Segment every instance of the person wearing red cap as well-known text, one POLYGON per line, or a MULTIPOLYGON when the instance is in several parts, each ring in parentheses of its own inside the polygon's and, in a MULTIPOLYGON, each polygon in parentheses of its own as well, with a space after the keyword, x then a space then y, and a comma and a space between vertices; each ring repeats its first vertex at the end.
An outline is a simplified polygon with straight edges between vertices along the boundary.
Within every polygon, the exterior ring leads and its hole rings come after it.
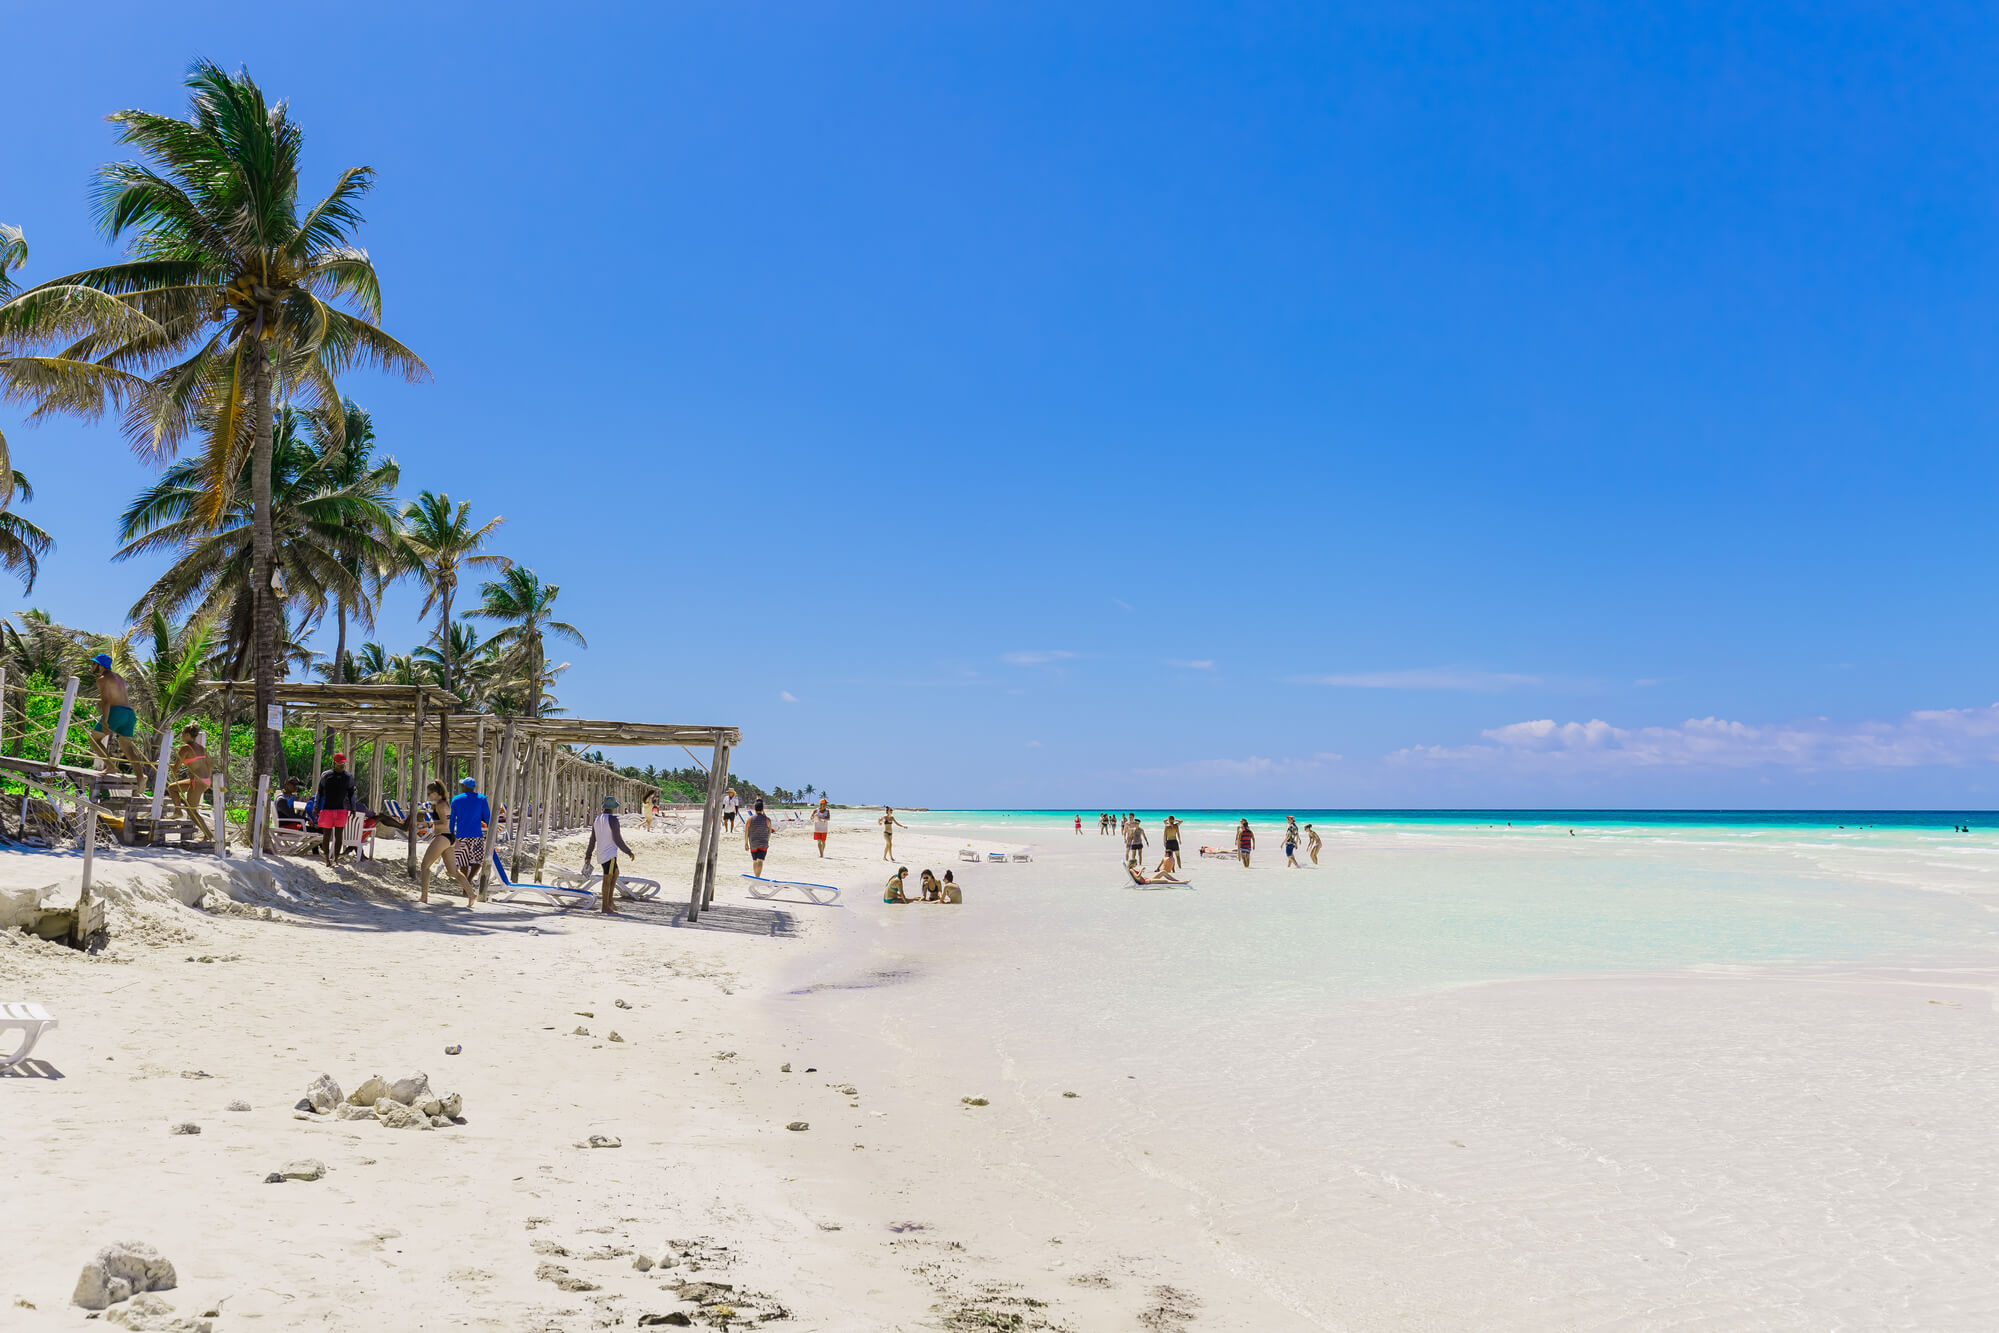
POLYGON ((341 849, 341 839, 349 818, 353 802, 354 784, 352 775, 347 772, 344 752, 332 755, 333 768, 324 774, 319 784, 317 826, 322 833, 326 864, 331 867, 336 865, 341 849))

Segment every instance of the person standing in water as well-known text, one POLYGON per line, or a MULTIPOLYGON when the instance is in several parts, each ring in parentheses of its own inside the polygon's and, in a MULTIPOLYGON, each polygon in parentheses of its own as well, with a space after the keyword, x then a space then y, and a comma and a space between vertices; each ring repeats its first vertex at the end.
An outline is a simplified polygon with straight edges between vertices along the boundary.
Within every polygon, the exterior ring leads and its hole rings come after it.
POLYGON ((1236 836, 1236 844, 1239 860, 1243 868, 1249 868, 1251 863, 1251 854, 1255 846, 1254 834, 1247 818, 1240 820, 1236 836))
POLYGON ((601 813, 593 820, 585 851, 585 865, 598 864, 601 870, 601 914, 616 914, 614 899, 619 873, 618 855, 621 851, 626 857, 636 860, 635 854, 624 842, 616 812, 621 804, 615 796, 603 798, 601 813))
POLYGON ((1287 816, 1287 823, 1284 835, 1284 849, 1288 868, 1302 868, 1296 860, 1295 854, 1302 839, 1295 816, 1287 816))
POLYGON ((1164 850, 1172 868, 1177 869, 1181 868, 1180 847, 1181 824, 1175 816, 1170 815, 1165 818, 1162 829, 1163 843, 1164 850))
POLYGON ((908 828, 894 817, 893 807, 884 807, 884 814, 878 821, 884 832, 885 841, 884 860, 892 860, 892 842, 894 829, 898 827, 908 828))

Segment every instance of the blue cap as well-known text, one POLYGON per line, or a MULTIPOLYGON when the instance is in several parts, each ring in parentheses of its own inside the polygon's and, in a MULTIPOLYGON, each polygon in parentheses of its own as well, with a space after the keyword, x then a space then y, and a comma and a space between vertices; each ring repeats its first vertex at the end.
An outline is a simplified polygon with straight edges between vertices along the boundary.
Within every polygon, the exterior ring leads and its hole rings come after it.
POLYGON ((460 780, 459 785, 468 790, 476 789, 477 784, 476 779, 468 776, 460 780))
POLYGON ((101 653, 94 656, 91 660, 94 664, 102 667, 108 670, 112 668, 113 664, 113 659, 107 654, 101 653))

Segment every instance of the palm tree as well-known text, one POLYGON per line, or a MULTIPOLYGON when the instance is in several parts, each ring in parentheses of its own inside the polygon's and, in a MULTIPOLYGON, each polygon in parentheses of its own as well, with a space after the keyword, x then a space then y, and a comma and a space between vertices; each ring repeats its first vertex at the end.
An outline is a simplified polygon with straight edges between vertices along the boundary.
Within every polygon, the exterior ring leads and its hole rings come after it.
POLYGON ((560 585, 544 584, 532 570, 514 564, 505 569, 500 579, 481 585, 482 603, 468 615, 500 621, 506 626, 494 634, 489 642, 492 648, 517 661, 528 686, 526 713, 529 718, 540 718, 544 677, 547 672, 544 638, 548 633, 562 636, 587 649, 587 642, 576 627, 553 617, 560 585))
MULTIPOLYGON (((23 594, 31 592, 39 571, 39 559, 53 549, 53 540, 43 529, 10 509, 0 509, 0 566, 16 573, 23 579, 23 594)), ((10 470, 11 492, 25 502, 33 499, 33 490, 22 473, 10 470)), ((5 458, 4 441, 0 441, 0 460, 5 458)))
POLYGON ((365 642, 350 664, 358 683, 373 684, 400 684, 407 685, 419 683, 418 671, 411 654, 389 654, 379 642, 365 642))
POLYGON ((423 581, 428 592, 418 614, 426 615, 435 607, 439 613, 436 645, 447 677, 452 676, 451 635, 453 608, 461 567, 490 566, 505 569, 510 564, 506 558, 483 553, 485 542, 505 520, 499 516, 474 529, 471 522, 469 501, 453 505, 447 493, 424 491, 404 510, 401 543, 404 556, 403 567, 423 581))
MULTIPOLYGON (((271 585, 280 557, 274 500, 273 416, 279 401, 331 408, 340 401, 334 379, 356 365, 373 365, 419 380, 429 372, 411 351, 380 330, 380 289, 371 259, 348 242, 362 220, 357 205, 373 184, 372 168, 348 168, 326 197, 301 213, 298 197, 302 134, 283 101, 272 106, 246 71, 232 76, 205 59, 189 69, 189 119, 125 109, 108 117, 148 162, 113 163, 101 168, 95 203, 100 224, 111 238, 131 234, 130 259, 43 283, 0 305, 0 350, 61 345, 54 357, 6 370, 10 387, 45 409, 95 416, 109 400, 123 404, 127 437, 144 456, 171 459, 196 432, 207 438, 201 468, 179 484, 196 507, 187 512, 212 528, 247 523, 247 567, 238 591, 248 596, 257 716, 270 706, 279 669, 282 596, 271 585)), ((279 763, 278 733, 258 727, 253 776, 273 772, 279 763)))
POLYGON ((427 668, 435 683, 452 693, 469 706, 477 704, 490 675, 491 660, 490 643, 482 643, 475 627, 461 619, 450 624, 447 638, 441 648, 436 642, 419 647, 411 656, 421 672, 427 668))
MULTIPOLYGON (((0 304, 10 300, 17 288, 10 274, 23 264, 28 256, 28 247, 21 228, 0 223, 0 304)), ((0 506, 12 500, 11 483, 13 473, 8 445, 4 434, 0 434, 0 506)), ((12 381, 10 375, 0 373, 0 380, 12 381)))
POLYGON ((392 496, 380 469, 364 473, 353 485, 338 485, 324 444, 314 447, 305 415, 288 407, 276 413, 273 448, 260 452, 270 460, 272 530, 277 533, 275 595, 267 599, 253 597, 256 562, 254 477, 245 459, 233 500, 218 522, 208 519, 206 459, 192 457, 174 464, 131 502, 121 519, 119 560, 166 550, 179 556, 128 613, 136 621, 158 610, 171 618, 192 608, 192 615, 220 622, 231 678, 254 656, 257 632, 253 608, 265 599, 277 607, 285 658, 296 658, 303 650, 293 641, 324 614, 330 602, 364 600, 368 588, 350 565, 366 570, 384 567, 395 557, 386 534, 393 530, 392 496))
MULTIPOLYGON (((365 565, 357 550, 344 551, 340 559, 354 580, 334 598, 337 623, 336 648, 329 679, 339 684, 352 681, 346 645, 349 616, 372 630, 383 587, 394 573, 400 534, 400 519, 387 502, 399 481, 399 467, 393 458, 374 459, 376 438, 372 417, 349 399, 340 404, 341 429, 332 429, 329 410, 309 413, 313 445, 327 459, 326 470, 331 481, 342 488, 363 490, 382 497, 390 526, 367 534, 380 540, 390 560, 365 565)), ((366 527, 372 519, 358 511, 347 516, 348 525, 366 527)))

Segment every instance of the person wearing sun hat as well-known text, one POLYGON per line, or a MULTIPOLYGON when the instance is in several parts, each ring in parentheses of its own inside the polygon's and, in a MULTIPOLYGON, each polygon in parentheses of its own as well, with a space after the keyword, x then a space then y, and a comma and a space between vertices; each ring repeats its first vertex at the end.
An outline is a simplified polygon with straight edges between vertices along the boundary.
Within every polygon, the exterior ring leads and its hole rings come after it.
POLYGON ((346 757, 343 752, 332 755, 333 767, 322 776, 318 789, 316 826, 321 831, 326 863, 329 867, 336 865, 341 851, 341 841, 353 806, 354 780, 346 768, 346 757))
POLYGON ((461 792, 451 800, 449 830, 453 840, 450 866, 452 874, 464 884, 468 909, 474 905, 478 888, 469 874, 480 866, 484 852, 487 826, 492 818, 487 798, 477 792, 477 780, 469 776, 460 780, 461 792))

